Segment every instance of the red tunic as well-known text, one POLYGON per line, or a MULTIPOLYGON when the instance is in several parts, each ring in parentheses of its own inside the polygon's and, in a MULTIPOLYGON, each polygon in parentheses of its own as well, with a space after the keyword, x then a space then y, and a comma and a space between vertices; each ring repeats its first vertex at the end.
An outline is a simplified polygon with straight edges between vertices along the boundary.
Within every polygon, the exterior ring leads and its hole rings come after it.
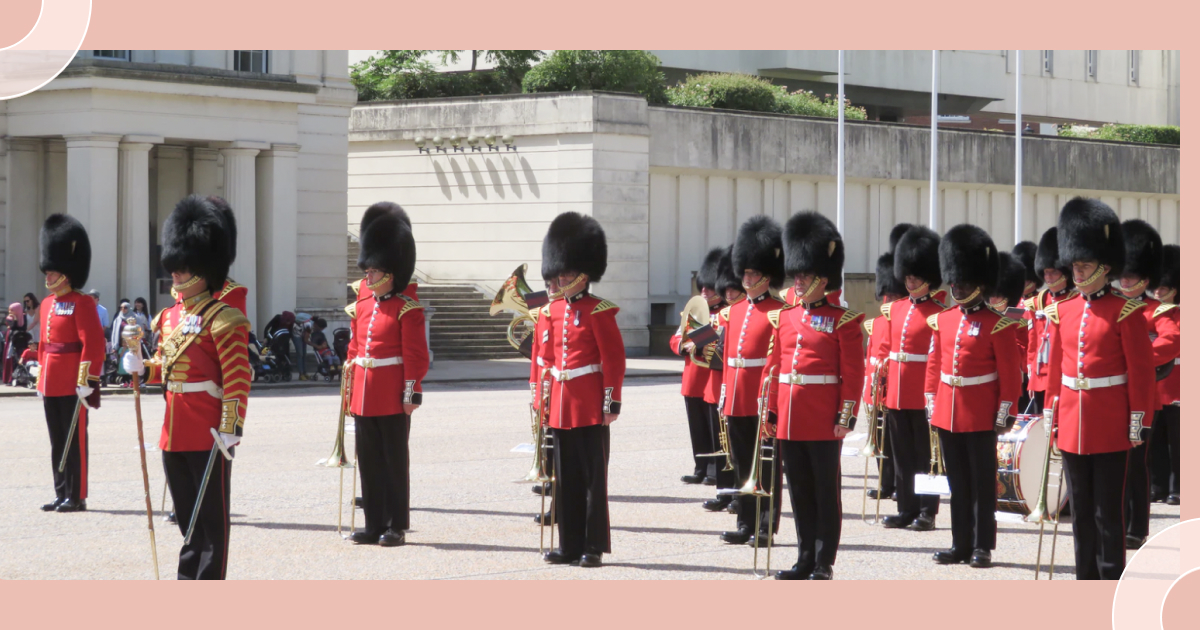
POLYGON ((590 295, 585 291, 566 299, 556 300, 549 304, 548 336, 539 351, 545 365, 552 368, 549 426, 560 429, 570 429, 603 424, 605 413, 620 413, 620 401, 626 361, 624 343, 615 318, 620 308, 612 302, 590 295))
POLYGON ((769 314, 782 308, 785 304, 767 293, 756 298, 743 300, 721 311, 725 320, 724 347, 724 357, 725 361, 722 390, 721 412, 728 417, 739 417, 754 416, 758 415, 758 401, 765 365, 770 352, 774 329, 769 320, 769 314))
POLYGON ((928 318, 944 310, 941 304, 927 295, 920 298, 904 298, 885 304, 880 308, 885 319, 873 328, 875 334, 881 335, 874 356, 877 361, 890 360, 887 387, 886 405, 889 409, 904 410, 921 409, 925 408, 924 389, 926 362, 933 330, 928 326, 928 318))
POLYGON ((94 299, 75 290, 71 290, 59 295, 46 296, 41 304, 40 313, 41 338, 38 349, 38 362, 41 366, 36 389, 44 396, 74 396, 78 386, 98 387, 106 352, 105 336, 94 299))
POLYGON ((1042 288, 1034 297, 1025 300, 1026 315, 1029 319, 1028 340, 1026 348, 1026 372, 1029 376, 1028 390, 1032 392, 1045 392, 1048 376, 1048 362, 1049 358, 1048 333, 1045 320, 1044 309, 1050 305, 1078 294, 1074 289, 1066 289, 1056 294, 1042 288))
POLYGON ((247 349, 249 322, 236 309, 216 300, 206 291, 161 311, 152 324, 152 328, 160 333, 160 343, 154 358, 146 362, 151 371, 146 383, 164 383, 164 353, 168 344, 179 345, 186 333, 175 334, 180 325, 200 327, 201 332, 187 345, 170 366, 164 389, 166 409, 159 445, 163 451, 208 451, 214 446, 210 428, 222 433, 241 435, 252 376, 247 349), (187 384, 197 387, 206 383, 208 387, 194 391, 179 391, 187 384))
POLYGON ((248 290, 245 286, 238 284, 231 279, 227 279, 221 290, 215 297, 220 301, 238 310, 245 316, 248 290))
MULTIPOLYGON (((1151 335, 1153 354, 1152 365, 1156 367, 1177 361, 1180 356, 1180 335, 1179 310, 1175 304, 1164 304, 1156 299, 1147 297, 1142 299, 1147 303, 1147 308, 1142 309, 1147 318, 1147 324, 1151 335)), ((1170 377, 1156 383, 1156 409, 1173 403, 1178 400, 1179 382, 1177 374, 1179 366, 1174 366, 1170 375, 1176 376, 1173 384, 1170 377)))
POLYGON ((551 378, 549 374, 542 378, 542 374, 546 368, 544 359, 541 355, 542 344, 548 340, 549 332, 549 303, 541 308, 530 310, 529 315, 534 321, 534 330, 532 334, 531 360, 529 381, 531 390, 531 403, 536 405, 541 392, 542 383, 551 378))
POLYGON ((347 353, 347 364, 352 364, 350 413, 357 416, 385 416, 403 414, 403 404, 420 404, 423 380, 429 368, 429 355, 425 331, 424 307, 417 301, 401 293, 391 292, 377 299, 372 291, 364 290, 359 293, 356 303, 345 310, 352 316, 351 335, 347 353))
POLYGON ((871 378, 880 361, 879 355, 880 347, 883 342, 883 333, 886 329, 886 316, 881 314, 872 320, 864 322, 864 329, 868 338, 865 356, 865 367, 861 399, 864 404, 870 404, 871 398, 871 378))
MULTIPOLYGON (((694 352, 690 354, 683 351, 682 346, 686 341, 683 337, 683 325, 682 321, 680 327, 669 341, 672 352, 684 358, 684 367, 682 381, 682 395, 686 397, 704 398, 710 383, 712 370, 693 361, 694 352)), ((717 309, 710 309, 710 321, 714 321, 721 310, 717 309)), ((713 360, 721 360, 718 356, 713 360)))
MULTIPOLYGON (((1180 354, 1177 352, 1174 358, 1174 368, 1168 376, 1157 384, 1160 405, 1178 405, 1180 401, 1181 380, 1180 367, 1180 354)), ((1155 309, 1159 316, 1155 319, 1171 318, 1174 322, 1178 347, 1178 340, 1180 324, 1180 310, 1178 305, 1165 303, 1155 309)))
MULTIPOLYGON (((708 369, 708 378, 704 394, 704 401, 709 404, 718 404, 721 400, 721 395, 725 366, 721 364, 719 369, 708 369)), ((722 308, 711 316, 711 321, 717 333, 724 339, 727 321, 728 308, 722 308)), ((724 361, 723 352, 717 352, 714 357, 714 361, 719 362, 724 361)), ((718 349, 723 346, 719 342, 718 349)))
POLYGON ((864 315, 832 304, 823 298, 814 304, 789 307, 769 313, 769 320, 774 331, 766 371, 773 369, 778 379, 770 385, 769 408, 776 413, 778 420, 776 436, 781 439, 799 441, 825 441, 841 439, 834 434, 835 425, 850 428, 857 411, 860 384, 864 377, 864 355, 861 323, 864 315), (814 378, 833 381, 826 383, 808 383, 803 381, 814 378))
POLYGON ((1016 408, 1022 387, 1020 368, 1022 361, 1016 338, 1022 331, 1020 323, 980 304, 969 309, 951 308, 929 318, 933 332, 929 359, 927 363, 924 392, 934 396, 932 425, 956 433, 992 431, 996 425, 1004 426, 1008 416, 1020 413, 1016 408), (967 379, 980 378, 993 380, 973 384, 945 382, 945 376, 967 379))
POLYGON ((1145 427, 1150 426, 1156 405, 1151 343, 1145 317, 1138 311, 1147 307, 1145 303, 1115 295, 1107 286, 1088 298, 1076 296, 1051 305, 1044 310, 1050 333, 1050 357, 1046 399, 1047 408, 1057 396, 1058 402, 1054 420, 1058 428, 1058 445, 1061 450, 1076 454, 1098 454, 1131 449, 1130 429, 1135 420, 1145 427), (1078 377, 1094 378, 1127 377, 1127 383, 1101 387, 1084 383, 1085 388, 1077 390, 1062 383, 1064 376, 1076 386, 1078 377))

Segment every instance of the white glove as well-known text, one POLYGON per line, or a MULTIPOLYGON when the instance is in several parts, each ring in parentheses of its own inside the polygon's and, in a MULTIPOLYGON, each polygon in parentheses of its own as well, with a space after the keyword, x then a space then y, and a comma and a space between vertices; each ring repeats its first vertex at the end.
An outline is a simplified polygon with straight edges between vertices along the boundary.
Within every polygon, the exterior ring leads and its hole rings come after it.
POLYGON ((40 400, 44 399, 44 395, 40 390, 35 390, 39 399, 40 400))
POLYGON ((122 358, 122 367, 128 374, 141 374, 144 370, 144 362, 137 352, 126 352, 122 358))
POLYGON ((241 440, 241 436, 239 436, 232 434, 221 433, 220 436, 224 445, 227 450, 239 444, 241 440))
POLYGON ((87 397, 91 395, 93 391, 93 388, 86 386, 77 386, 76 391, 77 395, 81 402, 86 404, 87 397))

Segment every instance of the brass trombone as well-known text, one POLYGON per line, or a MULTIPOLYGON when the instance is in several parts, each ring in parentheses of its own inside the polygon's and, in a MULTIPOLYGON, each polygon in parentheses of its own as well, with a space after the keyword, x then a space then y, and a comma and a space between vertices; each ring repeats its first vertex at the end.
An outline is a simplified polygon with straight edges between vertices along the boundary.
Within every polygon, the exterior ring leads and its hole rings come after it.
MULTIPOLYGON (((1053 429, 1053 420, 1058 400, 1054 399, 1049 409, 1045 411, 1043 421, 1047 444, 1046 451, 1043 461, 1043 468, 1037 503, 1025 520, 1026 522, 1039 524, 1039 535, 1038 552, 1035 567, 1035 580, 1039 579, 1045 526, 1047 521, 1051 520, 1047 507, 1047 498, 1052 454, 1056 450, 1053 429)), ((1052 520, 1054 524, 1048 578, 1053 579, 1056 546, 1058 529, 1061 518, 1061 512, 1056 512, 1052 520)), ((1061 506, 1064 470, 1060 468, 1055 507, 1061 506)))
POLYGON ((757 579, 764 579, 770 575, 770 563, 775 525, 774 518, 774 506, 777 471, 774 467, 776 460, 777 439, 768 432, 770 383, 777 379, 774 365, 764 376, 758 400, 759 418, 757 429, 758 443, 748 480, 741 488, 718 491, 718 495, 749 495, 755 497, 755 530, 754 561, 752 573, 757 579), (768 497, 767 548, 766 566, 763 573, 758 573, 758 555, 761 537, 759 525, 762 513, 762 501, 764 497, 768 497), (772 464, 771 477, 766 488, 763 487, 764 461, 772 464))
POLYGON ((877 485, 876 510, 875 519, 870 524, 877 524, 880 520, 880 506, 882 499, 883 475, 882 460, 887 459, 886 450, 886 384, 889 362, 885 361, 880 363, 872 373, 871 380, 871 406, 868 414, 867 441, 863 451, 865 459, 864 465, 862 518, 865 522, 867 499, 869 464, 872 459, 876 461, 879 474, 877 485))
POLYGON ((725 472, 734 470, 731 454, 728 430, 728 421, 724 414, 718 410, 719 426, 719 445, 721 450, 711 453, 702 454, 698 457, 724 457, 726 462, 725 465, 721 470, 725 472))
MULTIPOLYGON (((338 428, 333 450, 330 456, 317 462, 317 466, 339 469, 338 527, 337 531, 339 536, 348 537, 342 533, 344 490, 344 473, 347 468, 356 469, 356 462, 351 462, 346 458, 344 441, 348 400, 348 391, 351 387, 352 373, 348 363, 344 370, 340 395, 338 428)), ((352 499, 351 506, 351 518, 350 531, 353 532, 355 512, 352 499)), ((356 493, 356 487, 357 475, 352 473, 352 498, 356 493)))
POLYGON ((546 430, 545 416, 549 409, 551 383, 547 377, 550 373, 550 368, 544 368, 539 376, 542 392, 530 405, 534 447, 534 461, 529 471, 519 482, 539 483, 542 487, 542 502, 540 514, 545 514, 547 488, 551 495, 551 515, 548 524, 543 517, 539 530, 539 552, 545 554, 545 527, 550 526, 550 548, 554 547, 555 510, 557 491, 556 475, 549 470, 549 461, 553 454, 554 445, 554 436, 546 430))

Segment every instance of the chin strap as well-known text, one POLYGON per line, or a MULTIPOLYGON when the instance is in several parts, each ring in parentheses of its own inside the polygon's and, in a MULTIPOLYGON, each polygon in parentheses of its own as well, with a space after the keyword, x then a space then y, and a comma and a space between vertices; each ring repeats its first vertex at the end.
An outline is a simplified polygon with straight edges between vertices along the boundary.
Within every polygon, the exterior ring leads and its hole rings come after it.
POLYGON ((1120 290, 1125 293, 1129 294, 1130 293, 1137 295, 1144 293, 1149 280, 1144 278, 1133 286, 1128 288, 1121 286, 1120 290))
POLYGON ((769 277, 765 275, 759 278, 761 279, 750 286, 745 286, 747 294, 750 291, 755 290, 762 286, 769 281, 769 277))
POLYGON ((393 274, 387 273, 382 276, 380 280, 374 283, 368 284, 367 287, 369 290, 374 291, 385 284, 393 279, 393 274))
POLYGON ((577 287, 581 284, 585 284, 588 280, 587 274, 581 274, 576 275, 576 278, 562 288, 559 293, 560 295, 564 295, 577 287))
POLYGON ((922 291, 928 289, 929 285, 928 282, 924 282, 914 290, 909 290, 910 296, 922 291))
POLYGON ((172 289, 178 294, 189 289, 194 286, 202 280, 201 277, 193 275, 190 279, 181 284, 173 285, 172 289))
POLYGON ((961 304, 968 304, 972 302, 980 295, 982 291, 982 287, 977 287, 972 293, 961 300, 955 299, 961 304))
POLYGON ((1103 265, 1098 265, 1096 271, 1089 277, 1083 281, 1077 281, 1075 285, 1081 287, 1090 285, 1102 278, 1106 272, 1103 265))
POLYGON ((1065 287, 1066 281, 1066 276, 1062 275, 1059 280, 1053 283, 1047 283, 1046 285, 1047 289, 1049 289, 1051 293, 1056 293, 1060 291, 1065 287))
POLYGON ((809 285, 808 289, 801 295, 799 299, 806 304, 811 302, 810 298, 817 290, 820 285, 822 278, 814 278, 813 282, 809 285))
POLYGON ((57 296, 66 293, 70 288, 69 282, 67 276, 60 274, 59 279, 53 283, 47 282, 45 284, 46 289, 52 292, 57 296))

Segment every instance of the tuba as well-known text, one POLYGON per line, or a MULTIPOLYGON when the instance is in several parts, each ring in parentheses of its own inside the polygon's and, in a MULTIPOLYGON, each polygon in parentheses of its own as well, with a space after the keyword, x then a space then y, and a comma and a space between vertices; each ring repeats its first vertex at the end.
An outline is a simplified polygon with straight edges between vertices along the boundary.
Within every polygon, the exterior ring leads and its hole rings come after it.
POLYGON ((527 358, 531 358, 532 351, 530 337, 534 327, 534 320, 529 314, 529 309, 524 296, 532 291, 525 280, 526 264, 521 264, 508 278, 491 302, 489 313, 492 317, 505 310, 513 311, 516 315, 508 325, 506 331, 506 338, 511 346, 527 358))
MULTIPOLYGON (((686 341, 690 333, 702 327, 710 324, 710 311, 708 303, 703 296, 697 295, 690 298, 681 314, 682 337, 686 341)), ((708 368, 714 358, 716 344, 712 343, 702 348, 697 348, 689 358, 695 365, 708 368)))

